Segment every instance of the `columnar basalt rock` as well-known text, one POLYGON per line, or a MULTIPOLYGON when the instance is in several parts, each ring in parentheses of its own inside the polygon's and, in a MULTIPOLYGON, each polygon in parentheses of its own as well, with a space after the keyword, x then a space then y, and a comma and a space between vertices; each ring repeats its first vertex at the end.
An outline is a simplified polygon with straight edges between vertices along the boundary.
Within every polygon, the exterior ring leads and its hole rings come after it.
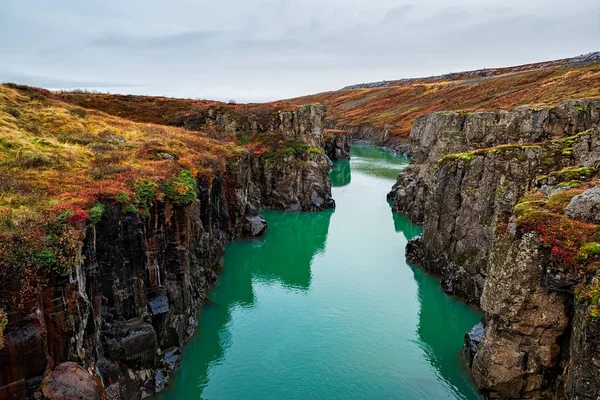
POLYGON ((591 163, 597 151, 596 135, 575 135, 600 122, 600 101, 567 102, 557 108, 533 110, 529 108, 519 108, 510 112, 462 114, 456 113, 438 113, 418 118, 411 136, 414 154, 409 167, 402 172, 388 197, 393 203, 394 210, 407 214, 413 221, 423 225, 423 268, 441 275, 445 290, 462 297, 477 306, 483 287, 488 256, 496 224, 532 186, 538 175, 570 165, 591 163), (541 141, 557 137, 564 139, 573 134, 571 139, 544 147, 541 141), (490 145, 501 145, 489 150, 490 145), (518 143, 509 146, 503 143, 518 143))

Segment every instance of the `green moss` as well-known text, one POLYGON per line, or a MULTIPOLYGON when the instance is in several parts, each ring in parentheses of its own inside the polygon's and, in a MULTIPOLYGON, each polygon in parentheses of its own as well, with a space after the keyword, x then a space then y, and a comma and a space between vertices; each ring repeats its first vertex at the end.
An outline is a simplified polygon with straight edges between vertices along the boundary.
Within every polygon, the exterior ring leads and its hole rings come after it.
POLYGON ((598 277, 594 277, 588 284, 582 283, 577 286, 575 290, 575 297, 578 301, 583 302, 588 305, 588 316, 592 318, 599 318, 600 316, 599 302, 600 298, 600 282, 598 277))
POLYGON ((240 142, 241 144, 245 144, 249 142, 249 138, 245 131, 239 131, 237 132, 236 133, 236 137, 240 142))
POLYGON ((438 161, 438 165, 440 165, 450 161, 463 161, 467 163, 470 163, 476 156, 474 152, 465 152, 463 153, 454 153, 446 155, 443 157, 438 161))
POLYGON ((126 193, 121 193, 116 196, 116 201, 121 204, 131 203, 130 202, 130 195, 126 193))
POLYGON ((156 198, 158 190, 158 184, 152 180, 147 178, 136 179, 133 183, 133 190, 136 196, 136 204, 139 209, 144 211, 147 213, 149 208, 149 204, 156 198))
POLYGON ((296 153, 295 149, 292 147, 287 147, 282 150, 282 152, 283 154, 288 155, 295 155, 296 153))
POLYGON ((308 150, 310 146, 306 143, 301 141, 297 141, 293 146, 294 150, 297 154, 301 154, 307 151, 309 151, 308 150))
POLYGON ((316 147, 310 147, 308 150, 308 152, 312 154, 321 155, 322 153, 321 149, 320 149, 316 147))
POLYGON ((550 196, 546 204, 547 208, 552 211, 561 214, 565 212, 566 208, 573 197, 583 192, 583 189, 573 189, 569 190, 555 193, 550 196))
POLYGON ((42 268, 46 269, 50 269, 55 266, 57 262, 55 254, 50 250, 46 248, 39 252, 34 255, 36 261, 42 268))
POLYGON ((105 209, 102 203, 98 202, 87 212, 88 217, 86 221, 88 225, 92 226, 97 224, 101 219, 105 209))
POLYGON ((524 216, 524 215, 532 212, 537 211, 542 207, 545 206, 546 202, 542 200, 536 200, 532 201, 523 201, 517 204, 514 208, 514 213, 518 216, 524 216))
POLYGON ((176 205, 181 206, 190 204, 196 200, 196 180, 190 171, 186 169, 183 169, 175 176, 164 185, 164 190, 167 198, 171 200, 176 205))
POLYGON ((133 204, 128 204, 123 207, 123 211, 126 213, 138 214, 138 208, 133 204))
POLYGON ((556 188, 568 188, 570 189, 575 188, 579 188, 583 183, 582 181, 578 180, 572 180, 574 181, 564 182, 560 183, 556 185, 556 188))
POLYGON ((581 262, 591 259, 595 259, 600 258, 600 243, 596 242, 591 242, 583 245, 580 249, 576 257, 577 260, 581 262))

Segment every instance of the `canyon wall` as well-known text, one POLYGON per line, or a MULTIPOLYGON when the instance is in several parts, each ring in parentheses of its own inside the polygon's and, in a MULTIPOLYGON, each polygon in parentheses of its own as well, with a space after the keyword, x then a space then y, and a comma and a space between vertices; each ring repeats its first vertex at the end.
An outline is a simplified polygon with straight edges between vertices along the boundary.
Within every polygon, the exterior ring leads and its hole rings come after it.
POLYGON ((598 354, 597 283, 594 278, 598 263, 596 250, 600 229, 595 215, 600 211, 600 197, 597 193, 600 153, 600 101, 572 101, 550 109, 533 109, 526 107, 494 113, 438 113, 418 118, 411 134, 414 155, 409 169, 403 171, 389 196, 396 211, 407 213, 412 220, 423 225, 423 235, 408 242, 407 256, 411 262, 419 263, 427 270, 441 275, 443 289, 482 309, 484 313, 483 326, 475 327, 466 337, 466 353, 476 384, 488 398, 559 398, 596 399, 600 391, 600 374, 596 359, 598 354))
MULTIPOLYGON (((419 243, 424 249, 423 268, 441 275, 444 289, 461 296, 471 303, 478 305, 484 281, 487 260, 496 224, 506 212, 510 212, 517 202, 531 187, 537 176, 570 165, 575 165, 587 150, 583 149, 585 138, 559 141, 591 128, 600 122, 600 100, 590 101, 572 101, 550 109, 534 109, 524 107, 509 111, 464 114, 454 113, 436 113, 418 118, 411 134, 413 153, 410 166, 402 172, 387 198, 393 202, 394 211, 406 214, 412 221, 423 226, 423 235, 419 243), (540 144, 555 138, 557 144, 545 146, 540 144)), ((588 156, 591 160, 597 155, 594 150, 588 156)))
MULTIPOLYGON (((217 283, 225 242, 236 238, 258 236, 266 231, 266 223, 258 212, 262 208, 285 210, 312 211, 334 207, 329 176, 330 163, 324 153, 323 119, 326 111, 320 106, 307 106, 294 111, 279 112, 270 128, 270 134, 297 145, 294 151, 280 153, 264 152, 246 155, 227 161, 227 171, 198 178, 195 185, 195 201, 188 205, 177 205, 167 198, 152 200, 146 216, 129 212, 113 200, 103 200, 104 211, 100 221, 86 230, 79 261, 66 276, 49 272, 43 289, 20 304, 6 309, 9 321, 4 333, 4 346, 0 351, 0 400, 40 397, 56 399, 101 399, 136 399, 161 391, 181 359, 181 349, 197 327, 197 314, 209 291, 217 283)), ((0 293, 9 305, 17 293, 7 290, 0 293)))

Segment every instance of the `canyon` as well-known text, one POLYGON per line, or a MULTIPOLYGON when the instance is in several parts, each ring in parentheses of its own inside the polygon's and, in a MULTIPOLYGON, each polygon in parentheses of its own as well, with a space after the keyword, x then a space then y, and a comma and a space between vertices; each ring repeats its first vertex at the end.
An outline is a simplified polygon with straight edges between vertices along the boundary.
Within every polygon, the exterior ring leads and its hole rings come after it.
POLYGON ((481 311, 484 318, 465 334, 464 360, 478 390, 487 398, 522 399, 596 399, 600 392, 600 283, 597 273, 600 263, 600 71, 595 53, 585 59, 428 78, 352 86, 339 91, 266 104, 239 105, 195 100, 53 91, 9 84, 0 86, 0 149, 3 159, 0 170, 8 178, 0 184, 0 265, 7 274, 0 299, 0 398, 99 399, 134 399, 162 392, 182 360, 182 352, 197 330, 199 312, 219 280, 227 242, 263 236, 269 228, 261 210, 321 212, 335 208, 331 179, 350 183, 350 172, 338 162, 350 158, 350 142, 368 142, 411 157, 408 167, 390 172, 396 180, 387 196, 393 211, 422 227, 420 235, 406 238, 406 260, 439 277, 442 290, 481 311))

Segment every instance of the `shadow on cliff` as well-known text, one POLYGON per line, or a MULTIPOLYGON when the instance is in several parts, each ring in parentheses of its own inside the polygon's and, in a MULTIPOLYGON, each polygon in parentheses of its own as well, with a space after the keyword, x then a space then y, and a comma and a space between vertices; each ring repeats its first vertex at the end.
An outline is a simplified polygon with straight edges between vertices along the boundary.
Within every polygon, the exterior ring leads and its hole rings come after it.
POLYGON ((231 242, 226 247, 226 255, 224 263, 224 271, 220 278, 220 283, 210 296, 211 303, 203 307, 196 338, 192 340, 183 353, 182 369, 175 375, 171 386, 178 388, 177 395, 184 395, 188 398, 201 398, 202 391, 208 382, 211 367, 219 363, 231 342, 229 325, 232 319, 232 315, 237 308, 251 308, 255 306, 254 284, 281 285, 287 290, 304 292, 308 290, 311 283, 311 264, 314 257, 324 251, 331 217, 334 210, 306 213, 298 213, 267 211, 261 213, 268 222, 268 231, 266 235, 257 239, 231 242))
MULTIPOLYGON (((409 264, 417 284, 417 293, 419 305, 419 320, 417 332, 424 355, 432 367, 437 371, 438 379, 444 382, 456 394, 457 398, 476 399, 482 399, 481 395, 477 392, 464 370, 461 354, 464 334, 481 319, 480 314, 463 303, 440 291, 439 279, 426 273, 418 266, 409 264)), ((394 213, 394 222, 396 231, 402 233, 407 240, 421 233, 421 228, 410 223, 404 215, 394 213)))

